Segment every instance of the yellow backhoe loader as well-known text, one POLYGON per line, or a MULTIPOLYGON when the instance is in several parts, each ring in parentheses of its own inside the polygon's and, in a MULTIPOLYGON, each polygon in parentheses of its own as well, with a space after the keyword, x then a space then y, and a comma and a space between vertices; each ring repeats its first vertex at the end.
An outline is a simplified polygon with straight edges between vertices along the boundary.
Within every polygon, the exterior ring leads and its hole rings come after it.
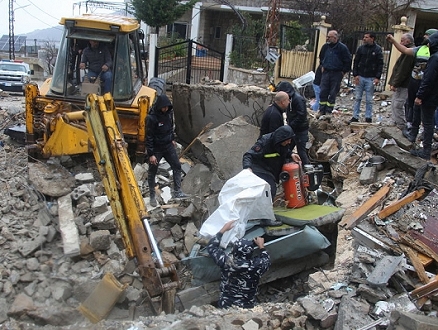
POLYGON ((141 60, 141 55, 144 51, 143 38, 139 23, 134 19, 125 17, 91 14, 86 14, 76 17, 62 18, 60 23, 65 27, 52 77, 46 80, 41 87, 31 83, 26 86, 26 142, 29 152, 29 159, 68 155, 74 155, 92 152, 104 185, 118 228, 122 236, 127 256, 136 261, 148 299, 154 312, 158 314, 163 310, 167 313, 173 312, 175 293, 180 284, 176 270, 174 265, 165 265, 161 257, 148 222, 149 215, 134 175, 130 160, 131 151, 133 150, 137 161, 141 161, 145 151, 146 117, 158 93, 163 93, 164 83, 158 79, 155 88, 145 86, 144 65, 141 60), (113 59, 111 92, 99 96, 100 86, 96 85, 84 78, 86 73, 80 67, 81 53, 91 39, 104 44, 110 51, 113 59))

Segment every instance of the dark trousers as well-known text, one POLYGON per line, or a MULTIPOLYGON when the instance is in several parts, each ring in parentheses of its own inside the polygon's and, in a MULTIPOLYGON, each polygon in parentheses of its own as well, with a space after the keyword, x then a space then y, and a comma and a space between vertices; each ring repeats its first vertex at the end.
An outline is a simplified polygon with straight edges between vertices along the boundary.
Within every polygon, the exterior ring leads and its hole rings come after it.
POLYGON ((409 82, 408 89, 408 95, 406 109, 405 118, 406 116, 406 121, 409 122, 413 123, 414 111, 414 101, 422 80, 420 79, 415 79, 411 77, 409 82))
POLYGON ((274 199, 274 198, 276 195, 277 188, 276 183, 272 175, 266 174, 267 173, 254 172, 255 176, 256 175, 267 182, 270 186, 272 202, 274 199))
MULTIPOLYGON (((174 191, 181 191, 181 177, 182 179, 181 172, 182 172, 181 168, 181 164, 180 162, 174 146, 171 142, 168 146, 162 147, 160 151, 155 151, 155 156, 157 160, 157 164, 159 164, 160 160, 164 157, 164 158, 170 165, 173 172, 174 191)), ((150 192, 154 193, 155 182, 155 178, 158 170, 158 165, 156 165, 149 164, 148 175, 148 183, 150 192)))
POLYGON ((323 114, 332 113, 333 109, 335 105, 336 97, 339 92, 343 75, 342 71, 327 71, 325 70, 322 74, 320 86, 320 113, 323 114))
POLYGON ((434 118, 436 106, 427 106, 423 105, 421 106, 415 106, 413 113, 413 120, 411 134, 417 136, 419 129, 420 124, 422 123, 424 129, 423 146, 424 150, 428 150, 430 153, 432 144, 434 129, 434 118))
POLYGON ((301 159, 303 165, 310 164, 310 162, 307 151, 306 147, 306 143, 307 143, 309 139, 308 136, 308 130, 303 130, 305 131, 297 132, 295 130, 295 137, 292 139, 291 146, 292 151, 295 146, 297 147, 297 152, 301 159))

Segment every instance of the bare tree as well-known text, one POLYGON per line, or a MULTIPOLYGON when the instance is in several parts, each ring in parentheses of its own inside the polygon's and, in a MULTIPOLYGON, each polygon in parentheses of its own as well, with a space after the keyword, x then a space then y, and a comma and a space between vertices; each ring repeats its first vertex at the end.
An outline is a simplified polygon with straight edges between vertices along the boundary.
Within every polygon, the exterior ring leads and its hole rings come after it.
POLYGON ((43 44, 43 49, 45 52, 45 71, 50 75, 52 75, 54 66, 58 52, 58 50, 54 41, 52 40, 45 40, 43 44))
POLYGON ((311 26, 311 24, 323 15, 327 15, 327 22, 332 24, 332 27, 340 32, 354 31, 359 27, 366 27, 370 29, 382 30, 386 30, 392 25, 397 23, 400 19, 413 4, 419 4, 423 0, 376 0, 372 1, 366 0, 283 0, 284 7, 302 11, 306 13, 306 17, 301 17, 300 22, 304 25, 311 26))

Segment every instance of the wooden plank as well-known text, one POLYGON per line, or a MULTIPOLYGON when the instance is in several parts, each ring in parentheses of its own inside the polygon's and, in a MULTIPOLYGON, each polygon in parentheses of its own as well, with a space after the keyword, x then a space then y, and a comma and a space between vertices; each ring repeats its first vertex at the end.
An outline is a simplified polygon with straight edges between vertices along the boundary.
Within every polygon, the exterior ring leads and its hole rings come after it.
POLYGON ((433 261, 433 259, 419 252, 417 252, 417 256, 424 267, 426 267, 430 265, 433 261))
POLYGON ((388 206, 383 209, 378 213, 378 218, 383 219, 394 213, 400 209, 405 205, 411 202, 420 198, 424 195, 426 191, 422 187, 422 189, 417 190, 407 195, 401 199, 396 201, 392 203, 388 206))
POLYGON ((346 229, 350 229, 354 227, 362 220, 378 205, 385 199, 390 190, 391 183, 389 182, 386 184, 357 209, 350 217, 342 220, 339 224, 341 226, 345 226, 346 229))
POLYGON ((409 293, 409 296, 413 299, 419 299, 425 296, 435 292, 438 288, 438 276, 435 276, 435 278, 426 284, 415 289, 409 293))
POLYGON ((417 274, 417 275, 421 282, 425 284, 429 282, 429 278, 426 274, 424 267, 421 262, 417 255, 416 251, 415 251, 411 248, 403 244, 399 244, 400 247, 404 252, 410 260, 417 274))
POLYGON ((422 242, 413 238, 408 234, 406 234, 401 237, 401 241, 415 250, 418 251, 427 256, 438 262, 438 254, 435 253, 432 249, 422 242))

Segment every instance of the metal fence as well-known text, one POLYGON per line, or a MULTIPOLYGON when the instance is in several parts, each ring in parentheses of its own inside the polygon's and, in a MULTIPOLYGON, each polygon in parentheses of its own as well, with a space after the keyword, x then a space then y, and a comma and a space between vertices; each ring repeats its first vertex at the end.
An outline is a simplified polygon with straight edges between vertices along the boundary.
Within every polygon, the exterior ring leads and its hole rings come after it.
POLYGON ((198 43, 192 40, 185 40, 185 41, 162 47, 156 47, 156 59, 154 67, 154 77, 164 78, 167 84, 172 84, 175 82, 183 82, 189 84, 196 84, 206 79, 211 80, 218 80, 223 81, 224 73, 224 64, 225 54, 198 43))

